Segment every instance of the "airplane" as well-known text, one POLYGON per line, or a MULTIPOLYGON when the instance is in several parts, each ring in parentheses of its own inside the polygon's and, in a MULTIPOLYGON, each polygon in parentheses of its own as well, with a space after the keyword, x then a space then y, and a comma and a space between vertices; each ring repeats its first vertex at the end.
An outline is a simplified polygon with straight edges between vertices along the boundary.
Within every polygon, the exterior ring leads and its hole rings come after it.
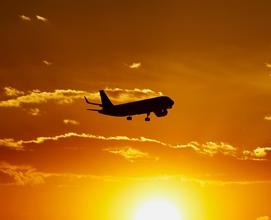
POLYGON ((170 98, 166 96, 162 96, 131 102, 122 104, 114 105, 110 100, 106 94, 104 90, 100 90, 101 104, 99 103, 94 103, 89 101, 85 95, 84 97, 87 104, 96 105, 102 107, 102 109, 86 109, 91 111, 95 111, 101 114, 112 116, 122 117, 126 117, 128 121, 129 120, 132 120, 132 116, 135 115, 145 114, 147 115, 145 119, 146 122, 150 121, 150 113, 153 112, 157 117, 161 117, 166 116, 168 112, 167 109, 171 109, 174 104, 174 101, 170 98))

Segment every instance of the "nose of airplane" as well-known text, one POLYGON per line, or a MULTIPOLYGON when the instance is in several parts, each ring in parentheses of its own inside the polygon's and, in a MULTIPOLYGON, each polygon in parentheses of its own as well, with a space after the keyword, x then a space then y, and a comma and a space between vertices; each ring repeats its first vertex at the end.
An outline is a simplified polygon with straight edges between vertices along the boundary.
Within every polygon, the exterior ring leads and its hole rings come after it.
POLYGON ((170 107, 172 107, 174 105, 174 101, 170 98, 168 96, 168 102, 170 107))
POLYGON ((174 105, 174 101, 171 99, 170 98, 170 102, 172 106, 174 105))

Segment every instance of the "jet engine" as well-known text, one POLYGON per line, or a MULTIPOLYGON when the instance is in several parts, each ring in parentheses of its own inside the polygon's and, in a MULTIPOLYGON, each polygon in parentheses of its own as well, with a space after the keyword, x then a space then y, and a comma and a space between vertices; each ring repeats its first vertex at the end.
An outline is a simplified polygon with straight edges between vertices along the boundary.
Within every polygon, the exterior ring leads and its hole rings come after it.
POLYGON ((162 109, 154 112, 157 117, 161 117, 166 116, 168 112, 167 109, 162 109))

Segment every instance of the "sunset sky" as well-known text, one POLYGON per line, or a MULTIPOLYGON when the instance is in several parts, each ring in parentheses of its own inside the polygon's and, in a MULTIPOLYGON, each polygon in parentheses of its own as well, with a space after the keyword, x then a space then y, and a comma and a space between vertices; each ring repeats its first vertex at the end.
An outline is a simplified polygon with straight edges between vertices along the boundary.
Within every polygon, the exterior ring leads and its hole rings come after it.
POLYGON ((21 220, 135 220, 136 210, 148 200, 159 197, 172 202, 184 220, 267 220, 271 218, 271 2, 267 0, 185 1, 101 0, 45 0, 8 0, 1 3, 0 69, 0 219, 21 220), (152 113, 150 122, 144 122, 145 115, 135 116, 131 122, 124 118, 110 117, 88 111, 83 96, 94 102, 100 102, 98 92, 103 88, 115 104, 162 95, 170 96, 176 102, 167 116, 158 118, 152 113))

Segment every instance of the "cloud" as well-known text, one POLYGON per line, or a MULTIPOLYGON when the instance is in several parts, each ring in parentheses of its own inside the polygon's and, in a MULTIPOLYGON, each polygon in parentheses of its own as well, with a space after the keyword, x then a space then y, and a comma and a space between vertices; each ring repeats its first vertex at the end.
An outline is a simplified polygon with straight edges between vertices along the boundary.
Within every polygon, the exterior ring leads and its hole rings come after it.
POLYGON ((108 92, 112 95, 114 96, 115 95, 119 96, 120 93, 127 94, 132 94, 137 97, 140 96, 159 96, 164 94, 161 92, 156 92, 150 89, 141 89, 137 88, 131 89, 112 88, 105 88, 106 92, 108 92))
POLYGON ((247 158, 256 159, 256 160, 259 159, 264 159, 264 156, 265 158, 270 150, 271 152, 271 147, 258 147, 251 151, 249 150, 244 150, 243 153, 246 159, 247 158))
POLYGON ((44 22, 48 22, 48 19, 39 15, 36 15, 37 20, 44 22))
POLYGON ((271 116, 265 116, 264 119, 270 121, 271 121, 271 116))
POLYGON ((261 216, 256 219, 257 220, 269 220, 270 219, 269 216, 261 216))
POLYGON ((113 101, 118 103, 125 102, 133 101, 136 99, 144 99, 163 95, 163 93, 161 92, 157 92, 150 89, 139 89, 137 88, 133 89, 129 89, 111 88, 107 88, 105 89, 109 96, 113 101))
POLYGON ((226 155, 235 156, 236 152, 237 149, 234 147, 228 144, 222 143, 224 142, 219 143, 211 142, 207 142, 207 143, 202 145, 202 152, 205 154, 212 156, 218 153, 223 153, 221 154, 226 155))
POLYGON ((269 63, 265 63, 265 64, 267 68, 271 68, 271 64, 269 63))
MULTIPOLYGON (((184 144, 171 144, 155 139, 143 137, 114 136, 107 136, 109 137, 94 134, 82 133, 69 132, 64 134, 53 136, 42 136, 29 140, 15 140, 11 138, 0 139, 0 146, 7 147, 11 149, 18 150, 24 150, 27 144, 42 144, 48 141, 58 141, 62 139, 71 138, 81 138, 98 140, 111 141, 125 141, 143 143, 152 143, 160 145, 168 148, 177 149, 192 149, 194 152, 211 157, 221 154, 225 156, 229 156, 235 158, 239 160, 257 160, 262 159, 267 156, 268 152, 271 151, 271 147, 258 147, 254 150, 250 150, 238 151, 236 147, 222 142, 218 143, 212 142, 208 142, 201 144, 195 141, 184 144)), ((138 150, 131 147, 126 148, 106 149, 105 151, 112 153, 118 154, 126 158, 132 157, 136 158, 139 156, 146 157, 147 155, 143 152, 139 152, 138 150)), ((67 124, 71 122, 66 121, 67 124)))
POLYGON ((139 62, 133 62, 133 63, 129 65, 129 68, 133 69, 137 69, 137 68, 141 67, 141 63, 139 62))
MULTIPOLYGON (((91 100, 100 100, 99 92, 88 92, 80 90, 66 89, 58 89, 51 92, 44 92, 37 89, 27 92, 20 93, 21 95, 15 98, 7 100, 0 101, 0 107, 20 107, 26 104, 39 104, 46 103, 50 101, 54 101, 58 104, 70 104, 77 100, 83 100, 83 96, 87 96, 91 100)), ((140 98, 146 98, 161 95, 161 92, 155 92, 149 89, 136 89, 105 88, 106 91, 110 97, 114 102, 122 102, 131 101, 140 98)))
POLYGON ((19 18, 20 16, 21 20, 26 21, 31 21, 31 18, 27 16, 23 15, 19 15, 19 18))
POLYGON ((18 148, 18 149, 22 149, 23 145, 28 144, 41 144, 47 141, 57 141, 63 139, 75 137, 82 138, 93 139, 100 140, 121 141, 142 142, 146 142, 157 143, 166 146, 167 144, 154 139, 145 138, 145 137, 132 138, 125 136, 111 136, 107 137, 98 135, 84 133, 78 134, 80 133, 71 132, 60 135, 43 137, 43 136, 30 140, 24 140, 14 141, 14 139, 0 139, 0 145, 4 146, 18 148))
POLYGON ((65 124, 75 125, 79 125, 80 123, 78 121, 70 119, 64 119, 63 122, 65 124))
POLYGON ((38 116, 42 113, 40 113, 40 109, 38 108, 32 108, 30 109, 29 109, 28 113, 34 116, 38 116))
POLYGON ((227 155, 235 157, 237 153, 237 151, 236 147, 233 146, 222 142, 218 143, 212 142, 207 142, 203 144, 201 144, 195 141, 189 143, 188 144, 172 146, 175 148, 190 148, 199 153, 202 154, 210 156, 213 156, 219 153, 224 154, 222 155, 227 155))
MULTIPOLYGON (((48 22, 48 19, 42 16, 38 15, 35 16, 37 20, 44 22, 48 22)), ((30 21, 33 20, 29 17, 25 15, 19 15, 20 19, 24 21, 30 21)))
POLYGON ((15 96, 24 95, 24 92, 22 91, 20 91, 12 87, 4 87, 4 94, 7 96, 11 96, 9 97, 15 96))
POLYGON ((23 148, 23 142, 22 140, 18 141, 16 141, 12 138, 3 138, 5 139, 0 139, 0 146, 2 146, 10 148, 17 150, 22 150, 23 148))
POLYGON ((71 103, 76 99, 82 98, 86 93, 87 92, 81 91, 68 89, 66 90, 55 90, 52 92, 43 92, 39 90, 35 90, 28 92, 28 94, 23 95, 16 98, 3 101, 0 101, 0 107, 19 107, 23 104, 37 104, 46 103, 49 101, 55 101, 59 104, 67 104, 71 103))
MULTIPOLYGON (((109 137, 94 134, 82 133, 69 132, 64 134, 53 136, 41 136, 34 139, 28 140, 19 140, 17 141, 11 138, 0 139, 0 146, 7 147, 16 150, 23 150, 27 144, 42 144, 47 141, 58 141, 62 139, 71 138, 75 137, 78 138, 82 138, 99 140, 112 141, 126 141, 144 143, 153 143, 158 144, 162 146, 174 149, 191 149, 196 153, 212 157, 216 155, 221 154, 225 156, 230 156, 240 160, 255 160, 262 159, 267 156, 268 152, 271 151, 271 147, 257 147, 256 149, 252 150, 237 151, 237 148, 231 145, 222 142, 218 143, 212 142, 208 142, 201 144, 195 141, 191 142, 187 144, 177 144, 175 145, 163 142, 159 140, 143 137, 114 136, 107 136, 109 137)), ((136 157, 140 155, 143 156, 144 152, 140 152, 133 148, 129 148, 106 149, 105 151, 112 153, 119 154, 127 159, 134 156, 136 157)), ((66 124, 72 123, 67 118, 66 124)))
POLYGON ((46 60, 41 61, 47 66, 51 66, 52 64, 53 63, 46 60))
MULTIPOLYGON (((149 159, 154 159, 147 153, 141 151, 137 149, 127 146, 128 147, 116 148, 108 148, 103 150, 105 151, 114 154, 119 155, 123 157, 130 162, 133 162, 138 159, 144 159, 142 158, 149 159)), ((158 158, 154 158, 157 160, 158 160, 158 158)))
POLYGON ((36 169, 31 167, 32 166, 20 166, 12 165, 8 163, 4 162, 1 162, 0 165, 0 172, 1 172, 8 175, 14 179, 16 185, 29 185, 40 184, 44 183, 44 179, 46 176, 45 174, 40 172, 36 171, 36 169))
POLYGON ((0 172, 5 174, 11 177, 14 181, 9 184, 10 185, 16 185, 23 186, 30 185, 45 184, 50 178, 50 180, 54 180, 57 182, 63 183, 63 182, 67 183, 67 182, 71 183, 71 181, 84 179, 89 180, 99 180, 108 181, 112 180, 112 178, 105 176, 99 176, 83 174, 69 173, 59 173, 45 172, 39 171, 35 168, 29 165, 12 165, 6 162, 0 162, 0 172))
MULTIPOLYGON (((203 187, 209 185, 221 186, 230 185, 266 184, 270 184, 271 182, 267 180, 259 181, 235 181, 213 180, 198 178, 194 178, 183 175, 155 175, 147 177, 145 176, 128 176, 130 175, 120 176, 115 175, 113 176, 97 175, 77 173, 61 172, 57 173, 53 172, 46 172, 38 170, 34 167, 30 165, 16 165, 5 162, 0 162, 0 173, 5 174, 11 178, 10 182, 4 182, 5 185, 30 186, 49 183, 54 184, 60 186, 70 186, 78 184, 87 183, 94 180, 99 181, 109 182, 138 181, 165 181, 176 180, 182 183, 194 183, 198 184, 203 187)), ((269 216, 262 216, 257 218, 257 220, 269 220, 269 216)))

